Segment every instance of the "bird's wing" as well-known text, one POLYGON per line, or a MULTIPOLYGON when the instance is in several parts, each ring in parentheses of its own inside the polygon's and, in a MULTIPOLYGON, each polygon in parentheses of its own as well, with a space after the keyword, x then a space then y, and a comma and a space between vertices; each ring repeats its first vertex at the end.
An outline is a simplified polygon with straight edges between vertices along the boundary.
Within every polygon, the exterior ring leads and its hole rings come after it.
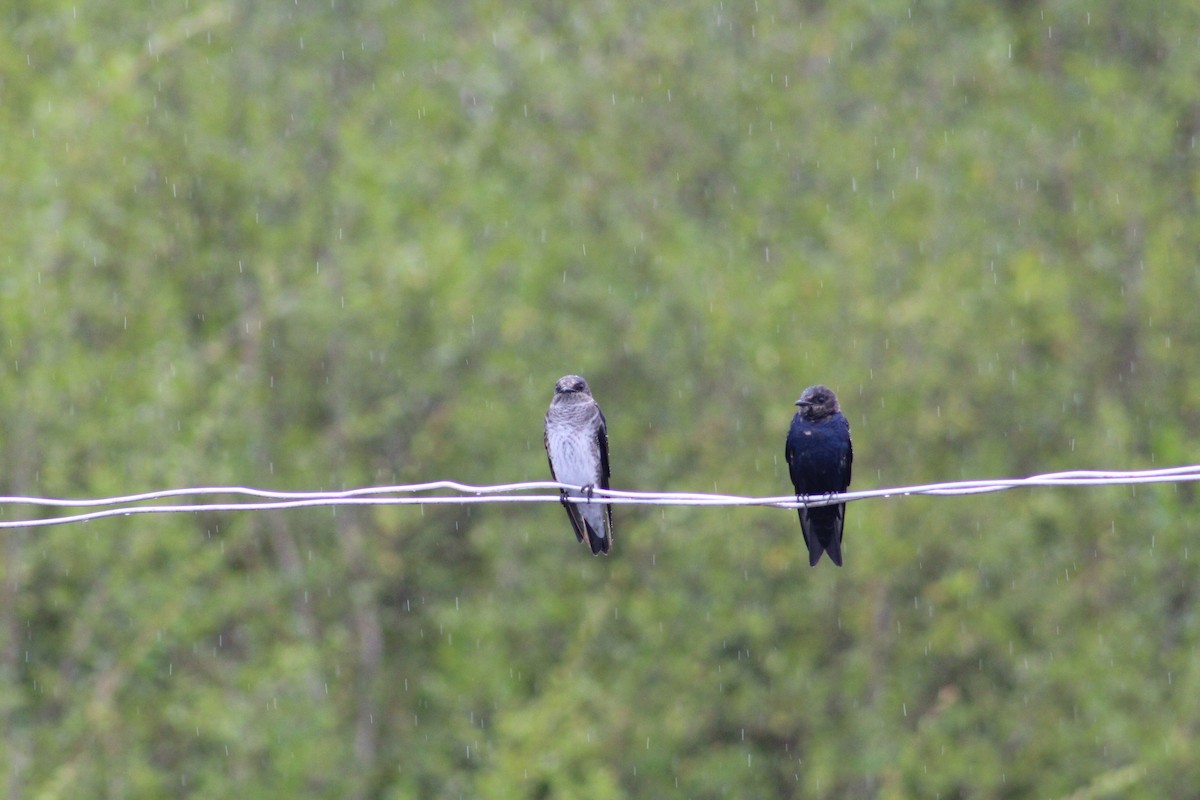
MULTIPOLYGON (((608 441, 606 420, 601 410, 596 406, 599 419, 596 434, 596 438, 600 459, 600 467, 599 486, 604 489, 610 489, 610 469, 608 449, 608 441)), ((612 513, 612 504, 604 504, 605 515, 604 517, 609 546, 611 546, 613 532, 612 513)))
MULTIPOLYGON (((847 490, 851 481, 853 455, 852 442, 849 436, 849 425, 847 421, 846 428, 847 439, 846 444, 846 452, 844 460, 842 487, 843 492, 847 490)), ((842 541, 846 509, 846 503, 837 504, 836 540, 838 547, 839 558, 841 541, 842 541)))
POLYGON ((600 459, 600 473, 598 483, 601 488, 609 489, 610 469, 608 451, 608 442, 606 422, 604 415, 597 406, 597 411, 599 418, 599 424, 596 431, 596 438, 600 459))
POLYGON ((586 539, 585 528, 586 524, 579 509, 578 505, 569 501, 567 493, 563 491, 560 496, 560 501, 566 511, 578 541, 582 543, 586 539))
POLYGON ((847 425, 847 445, 844 469, 844 484, 847 488, 851 481, 851 470, 853 458, 852 442, 849 437, 849 428, 847 425))
POLYGON ((811 523, 808 513, 808 509, 802 508, 798 508, 798 514, 801 525, 803 538, 809 554, 809 565, 814 567, 824 549, 819 542, 811 528, 811 523))

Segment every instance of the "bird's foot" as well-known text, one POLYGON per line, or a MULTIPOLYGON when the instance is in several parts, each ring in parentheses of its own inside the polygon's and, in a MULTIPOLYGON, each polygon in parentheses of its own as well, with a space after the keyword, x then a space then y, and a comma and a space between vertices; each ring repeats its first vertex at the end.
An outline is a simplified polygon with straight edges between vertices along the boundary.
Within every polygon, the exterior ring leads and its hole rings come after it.
POLYGON ((584 486, 583 485, 582 490, 583 494, 587 499, 590 504, 593 497, 595 488, 594 484, 588 484, 584 486))

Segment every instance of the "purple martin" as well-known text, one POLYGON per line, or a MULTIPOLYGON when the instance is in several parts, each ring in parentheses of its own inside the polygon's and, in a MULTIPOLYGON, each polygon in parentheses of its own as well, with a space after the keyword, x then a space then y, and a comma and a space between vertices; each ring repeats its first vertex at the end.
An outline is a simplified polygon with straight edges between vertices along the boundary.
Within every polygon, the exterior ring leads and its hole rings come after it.
MULTIPOLYGON (((835 393, 821 384, 804 390, 795 404, 800 408, 793 419, 786 441, 785 453, 791 479, 797 495, 818 495, 845 492, 851 480, 852 449, 849 423, 842 413, 835 393)), ((810 566, 815 566, 825 551, 837 566, 843 565, 841 547, 846 504, 840 504, 798 509, 803 535, 809 552, 810 566)))
POLYGON ((574 503, 567 500, 568 496, 587 496, 590 500, 594 487, 608 489, 610 474, 606 421, 584 378, 576 375, 568 375, 558 379, 545 421, 544 441, 553 480, 584 487, 584 492, 561 490, 561 502, 567 513, 578 540, 582 543, 586 538, 593 554, 608 553, 612 545, 613 530, 611 505, 606 503, 574 503))

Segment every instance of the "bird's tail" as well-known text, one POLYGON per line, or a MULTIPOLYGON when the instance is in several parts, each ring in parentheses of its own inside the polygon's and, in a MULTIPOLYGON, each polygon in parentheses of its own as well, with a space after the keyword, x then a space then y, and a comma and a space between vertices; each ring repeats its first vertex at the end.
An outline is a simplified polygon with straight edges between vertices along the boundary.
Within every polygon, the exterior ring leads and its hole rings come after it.
POLYGON ((585 506, 584 516, 587 539, 593 555, 607 554, 610 550, 612 545, 612 525, 611 508, 610 504, 600 504, 596 506, 585 506))
POLYGON ((825 545, 825 549, 829 557, 837 567, 841 567, 843 561, 841 544, 842 540, 841 521, 839 518, 834 525, 834 529, 828 541, 825 545))
POLYGON ((810 567, 815 566, 823 554, 828 554, 831 561, 837 566, 842 566, 842 555, 843 505, 808 509, 798 509, 803 534, 809 554, 810 567))

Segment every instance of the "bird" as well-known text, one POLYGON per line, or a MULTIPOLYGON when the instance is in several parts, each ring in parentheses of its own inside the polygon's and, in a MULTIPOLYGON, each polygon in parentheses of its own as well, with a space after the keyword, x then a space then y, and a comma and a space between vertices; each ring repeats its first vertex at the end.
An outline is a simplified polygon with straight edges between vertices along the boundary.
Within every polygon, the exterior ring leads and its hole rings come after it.
MULTIPOLYGON (((793 419, 787 436, 785 453, 791 480, 798 495, 818 495, 844 492, 850 484, 853 455, 849 423, 842 413, 835 393, 822 384, 805 388, 795 404, 799 409, 793 419)), ((798 509, 802 531, 809 553, 809 565, 814 567, 826 552, 835 565, 842 566, 842 543, 846 504, 840 504, 798 509)))
POLYGON ((613 529, 611 505, 607 503, 573 503, 567 497, 586 497, 590 500, 594 488, 609 489, 610 472, 606 420, 585 379, 577 375, 566 375, 556 382, 552 399, 545 418, 544 442, 552 478, 558 482, 582 486, 583 492, 560 490, 560 501, 565 509, 579 542, 587 541, 593 555, 610 553, 613 541, 613 529))

